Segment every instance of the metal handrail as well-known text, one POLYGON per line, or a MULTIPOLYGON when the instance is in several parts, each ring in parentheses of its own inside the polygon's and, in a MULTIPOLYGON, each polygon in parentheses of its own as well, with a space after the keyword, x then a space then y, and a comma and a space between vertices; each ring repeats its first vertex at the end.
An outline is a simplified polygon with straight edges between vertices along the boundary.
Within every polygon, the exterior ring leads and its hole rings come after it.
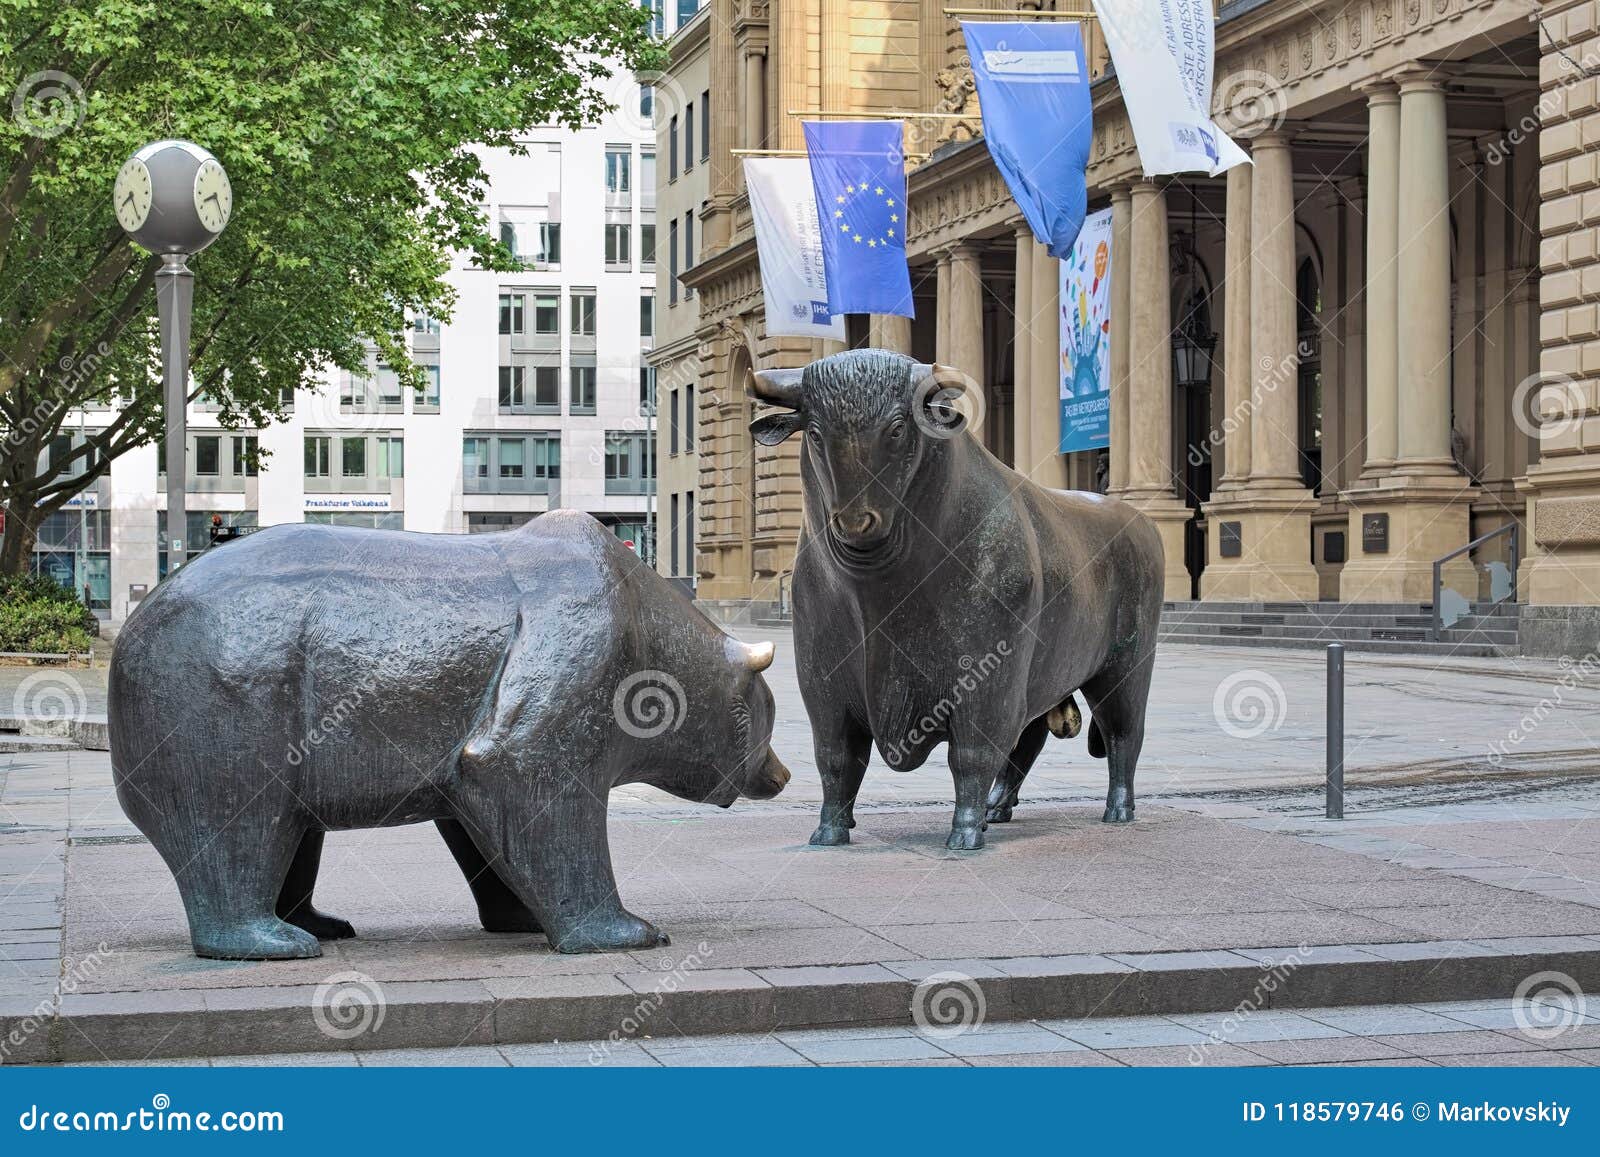
POLYGON ((1489 541, 1502 535, 1509 535, 1510 589, 1502 598, 1493 601, 1489 606, 1497 606, 1506 601, 1515 601, 1517 593, 1517 575, 1519 567, 1519 524, 1513 520, 1446 554, 1433 562, 1432 591, 1432 639, 1437 642, 1443 629, 1441 606, 1441 595, 1443 587, 1442 570, 1444 565, 1454 559, 1477 549, 1489 541))

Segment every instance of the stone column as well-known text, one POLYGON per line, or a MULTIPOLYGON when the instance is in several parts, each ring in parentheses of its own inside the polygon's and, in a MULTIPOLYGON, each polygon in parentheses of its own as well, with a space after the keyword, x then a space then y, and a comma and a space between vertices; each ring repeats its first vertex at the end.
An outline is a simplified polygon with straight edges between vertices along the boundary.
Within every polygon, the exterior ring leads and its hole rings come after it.
POLYGON ((1190 579, 1184 564, 1184 528, 1191 514, 1175 494, 1172 462, 1172 411, 1174 407, 1171 341, 1171 280, 1165 188, 1153 181, 1140 181, 1132 186, 1130 203, 1129 350, 1129 408, 1130 412, 1129 483, 1123 497, 1151 518, 1162 538, 1165 555, 1164 598, 1182 600, 1190 597, 1190 579))
POLYGON ((1109 319, 1111 327, 1110 364, 1110 466, 1109 489, 1112 494, 1121 494, 1128 486, 1131 437, 1130 420, 1129 345, 1131 298, 1131 193, 1126 185, 1112 188, 1112 251, 1109 319))
POLYGON ((1045 246, 1033 240, 1031 230, 1021 229, 1018 242, 1031 250, 1027 260, 1030 283, 1028 321, 1029 340, 1028 379, 1019 382, 1015 401, 1014 448, 1015 468, 1043 486, 1060 489, 1069 487, 1068 459, 1060 453, 1060 426, 1059 261, 1049 255, 1045 246))
POLYGON ((1239 164, 1227 172, 1225 223, 1224 340, 1224 410, 1218 424, 1224 435, 1223 451, 1224 469, 1217 490, 1228 491, 1247 483, 1251 470, 1251 420, 1254 373, 1251 333, 1252 203, 1253 165, 1239 164))
POLYGON ((875 315, 870 317, 869 342, 874 347, 908 355, 912 353, 912 319, 897 315, 875 315))
POLYGON ((745 148, 760 149, 765 147, 767 117, 765 104, 766 82, 766 51, 764 47, 750 46, 746 51, 744 62, 744 83, 742 93, 744 100, 743 142, 745 148))
POLYGON ((1440 80, 1432 70, 1406 74, 1401 83, 1399 218, 1398 293, 1405 310, 1405 324, 1398 328, 1397 353, 1399 381, 1397 467, 1425 474, 1454 469, 1451 456, 1450 337, 1451 288, 1449 190, 1445 97, 1440 80))
POLYGON ((936 269, 936 307, 935 360, 941 364, 949 364, 952 357, 951 327, 952 261, 949 250, 938 254, 936 269))
POLYGON ((1033 302, 1032 263, 1034 244, 1031 228, 1025 222, 1015 225, 1014 290, 1012 306, 1013 316, 1013 381, 1012 385, 1013 467, 1025 471, 1031 463, 1025 461, 1030 452, 1032 414, 1029 406, 1032 384, 1032 336, 1033 302))
MULTIPOLYGON (((1550 0, 1542 4, 1540 133, 1537 145, 1541 194, 1538 302, 1539 368, 1537 465, 1528 468, 1530 560, 1519 581, 1519 595, 1534 605, 1524 608, 1521 639, 1525 653, 1582 656, 1600 646, 1600 369, 1592 353, 1600 295, 1600 233, 1588 201, 1594 197, 1583 160, 1593 146, 1588 128, 1600 112, 1600 96, 1571 66, 1582 59, 1600 17, 1597 0, 1550 0)), ((1512 329, 1519 329, 1525 313, 1520 302, 1514 304, 1512 329)))
POLYGON ((1368 92, 1369 131, 1366 218, 1366 361, 1367 439, 1365 474, 1372 478, 1387 472, 1396 458, 1398 421, 1397 345, 1399 325, 1398 280, 1400 132, 1399 97, 1394 87, 1384 84, 1368 92))
MULTIPOLYGON (((1400 90, 1396 144, 1394 298, 1383 275, 1385 250, 1375 245, 1368 250, 1368 467, 1361 486, 1349 490, 1351 561, 1340 574, 1343 600, 1424 604, 1433 602, 1433 562, 1470 540, 1470 506, 1479 494, 1454 466, 1451 444, 1451 268, 1450 193, 1446 106, 1442 75, 1433 67, 1410 66, 1392 75, 1400 90), (1385 419, 1390 406, 1387 351, 1393 334, 1394 425, 1392 438, 1385 419)), ((1375 93, 1371 98, 1374 155, 1368 205, 1369 237, 1387 229, 1389 186, 1378 182, 1394 107, 1375 93)), ((1446 567, 1445 585, 1470 601, 1479 591, 1472 563, 1464 557, 1446 567)))
POLYGON ((984 389, 982 279, 979 249, 973 245, 959 245, 950 253, 947 283, 949 288, 948 327, 948 358, 943 361, 968 376, 980 392, 984 389))
MULTIPOLYGON (((709 123, 700 125, 700 132, 709 134, 711 171, 710 210, 702 217, 700 257, 706 256, 726 246, 731 239, 733 227, 732 201, 739 191, 742 169, 730 150, 737 135, 735 102, 731 98, 713 102, 709 123)), ((734 28, 735 0, 713 0, 715 7, 712 18, 710 46, 710 91, 726 94, 735 94, 738 86, 738 68, 734 28)))
MULTIPOLYGON (((1207 600, 1260 601, 1314 600, 1318 594, 1318 576, 1311 562, 1311 517, 1317 503, 1302 483, 1299 465, 1296 240, 1294 174, 1290 133, 1274 131, 1258 135, 1252 142, 1254 170, 1247 179, 1234 176, 1242 166, 1230 171, 1228 249, 1234 257, 1241 240, 1232 225, 1236 215, 1248 212, 1248 305, 1237 309, 1228 290, 1226 324, 1236 328, 1248 317, 1248 479, 1238 478, 1240 469, 1230 444, 1225 460, 1233 486, 1208 506, 1208 563, 1202 577, 1202 594, 1207 600), (1248 207, 1233 204, 1236 191, 1242 203, 1248 190, 1248 207), (1230 549, 1223 553, 1225 528, 1230 549)), ((1230 348, 1229 375, 1239 368, 1238 352, 1230 348)), ((1231 327, 1230 340, 1243 335, 1231 327)))
POLYGON ((807 3, 788 2, 780 5, 778 11, 779 26, 770 33, 777 36, 777 106, 773 111, 778 130, 776 134, 776 147, 787 150, 804 149, 804 136, 801 118, 787 116, 789 110, 812 107, 813 99, 807 57, 807 44, 810 28, 807 3))

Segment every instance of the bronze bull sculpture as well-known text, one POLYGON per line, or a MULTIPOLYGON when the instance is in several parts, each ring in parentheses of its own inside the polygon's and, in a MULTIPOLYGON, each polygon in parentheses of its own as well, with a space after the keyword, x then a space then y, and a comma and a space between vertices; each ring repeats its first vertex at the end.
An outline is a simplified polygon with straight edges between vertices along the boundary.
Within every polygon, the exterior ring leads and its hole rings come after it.
POLYGON ((1163 594, 1163 548, 1154 525, 1131 505, 1096 494, 1045 489, 1003 464, 981 445, 952 404, 961 375, 880 350, 855 350, 794 369, 755 372, 752 396, 782 411, 755 419, 752 434, 766 446, 803 431, 800 461, 805 513, 793 575, 796 657, 825 798, 811 844, 848 844, 854 805, 874 742, 891 769, 914 770, 940 742, 947 742, 956 798, 949 849, 980 849, 987 821, 1008 822, 1025 778, 1051 730, 1062 736, 1076 731, 1075 691, 1082 691, 1092 712, 1088 750, 1108 760, 1110 784, 1103 821, 1118 824, 1134 818, 1134 774, 1140 753, 1163 594))

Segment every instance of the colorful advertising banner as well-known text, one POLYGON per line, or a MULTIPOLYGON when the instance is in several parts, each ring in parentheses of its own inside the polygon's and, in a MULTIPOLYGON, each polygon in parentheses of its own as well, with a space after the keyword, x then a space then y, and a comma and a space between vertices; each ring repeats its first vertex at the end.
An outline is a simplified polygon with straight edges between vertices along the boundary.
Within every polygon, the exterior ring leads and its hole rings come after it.
POLYGON ((1060 370, 1061 426, 1059 447, 1062 454, 1110 446, 1109 294, 1111 273, 1112 212, 1108 209, 1087 216, 1069 257, 1060 263, 1060 370))

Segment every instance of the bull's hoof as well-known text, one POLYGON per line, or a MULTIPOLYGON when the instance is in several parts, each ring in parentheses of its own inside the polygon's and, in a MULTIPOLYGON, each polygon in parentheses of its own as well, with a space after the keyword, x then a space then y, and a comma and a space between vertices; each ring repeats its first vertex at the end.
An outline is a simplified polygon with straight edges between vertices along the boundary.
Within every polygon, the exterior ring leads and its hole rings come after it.
POLYGON ((287 922, 316 937, 319 941, 348 939, 357 936, 353 926, 346 920, 323 913, 315 909, 305 909, 291 913, 283 918, 287 922))
POLYGON ((1102 822, 1110 824, 1132 823, 1134 819, 1134 806, 1128 806, 1108 806, 1103 813, 1102 822))
POLYGON ((1007 803, 991 806, 987 809, 985 818, 987 822, 996 823, 1009 823, 1013 817, 1013 804, 1007 803))
POLYGON ((215 959, 256 960, 303 959, 321 957, 322 950, 316 936, 272 916, 268 919, 196 932, 191 939, 196 956, 215 959))
POLYGON ((479 908, 480 923, 485 931, 493 933, 539 933, 544 930, 532 912, 524 908, 509 908, 489 911, 479 908))
POLYGON ((670 937, 648 922, 627 912, 622 912, 612 916, 596 917, 573 926, 551 937, 552 948, 561 953, 590 953, 641 950, 670 945, 670 937))
POLYGON ((963 826, 953 827, 946 844, 947 850, 958 851, 978 850, 984 847, 983 826, 963 826))
POLYGON ((809 842, 811 846, 833 846, 848 845, 850 841, 849 827, 854 825, 852 820, 850 826, 822 824, 817 827, 810 837, 809 842))

